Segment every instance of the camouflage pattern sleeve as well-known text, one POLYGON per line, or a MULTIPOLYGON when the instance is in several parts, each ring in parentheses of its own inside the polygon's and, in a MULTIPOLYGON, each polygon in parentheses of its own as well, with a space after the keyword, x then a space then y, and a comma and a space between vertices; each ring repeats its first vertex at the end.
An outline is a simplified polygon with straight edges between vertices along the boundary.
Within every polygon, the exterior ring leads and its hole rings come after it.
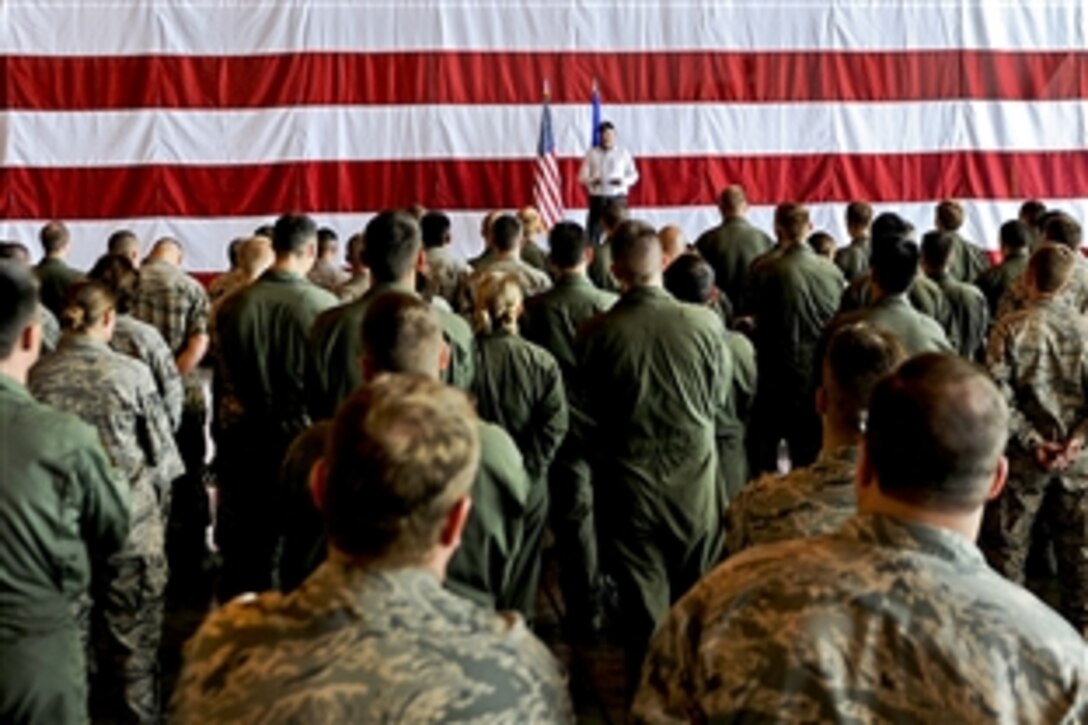
POLYGON ((171 425, 161 398, 155 388, 148 369, 141 365, 137 394, 140 418, 137 423, 140 444, 149 465, 153 470, 156 488, 164 496, 168 496, 173 481, 186 472, 174 439, 171 425))
POLYGON ((190 303, 187 314, 186 325, 186 337, 209 334, 210 300, 207 292, 193 279, 194 284, 190 285, 190 303))
POLYGON ((1032 451, 1047 439, 1038 432, 1020 409, 1014 387, 1014 379, 1017 362, 1017 357, 1015 349, 1016 322, 1024 316, 1020 313, 1014 313, 999 320, 994 326, 987 348, 986 365, 1006 402, 1010 412, 1010 439, 1014 440, 1026 451, 1032 451))
POLYGON ((85 494, 81 528, 88 542, 88 548, 98 556, 105 557, 120 549, 128 537, 130 521, 130 485, 110 461, 93 430, 86 426, 87 442, 73 463, 74 472, 83 482, 85 494))

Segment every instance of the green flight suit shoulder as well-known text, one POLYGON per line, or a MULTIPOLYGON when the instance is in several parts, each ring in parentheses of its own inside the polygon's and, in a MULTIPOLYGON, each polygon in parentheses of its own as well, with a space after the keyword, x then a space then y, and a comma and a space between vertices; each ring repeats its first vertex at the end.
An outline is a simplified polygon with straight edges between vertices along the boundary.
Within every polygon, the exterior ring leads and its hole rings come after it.
POLYGON ((945 329, 949 340, 961 356, 971 360, 982 360, 985 354, 986 338, 990 323, 990 315, 987 301, 983 293, 973 285, 958 281, 948 274, 935 280, 938 284, 948 303, 950 315, 950 324, 945 329))
POLYGON ((520 323, 522 333, 526 339, 548 350, 555 358, 568 382, 573 379, 577 364, 574 346, 575 337, 582 324, 593 317, 611 308, 618 298, 614 293, 599 289, 583 274, 572 274, 558 277, 552 290, 527 300, 525 304, 525 313, 520 323))
POLYGON ((739 305, 744 301, 749 270, 755 260, 774 246, 773 240, 761 230, 742 219, 732 219, 704 232, 696 241, 695 245, 699 252, 714 270, 717 285, 734 305, 739 305))
POLYGON ((606 240, 600 244, 594 247, 594 255, 589 267, 588 274, 590 279, 599 289, 612 292, 620 292, 620 284, 611 269, 613 259, 610 240, 606 240))

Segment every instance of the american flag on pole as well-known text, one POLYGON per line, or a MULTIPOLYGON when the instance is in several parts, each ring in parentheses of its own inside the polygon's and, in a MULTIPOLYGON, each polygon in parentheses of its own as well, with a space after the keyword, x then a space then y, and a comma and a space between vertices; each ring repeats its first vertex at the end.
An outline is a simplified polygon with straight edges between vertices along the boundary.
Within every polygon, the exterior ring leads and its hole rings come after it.
POLYGON ((561 177, 558 163, 549 102, 549 89, 545 83, 545 92, 541 118, 533 192, 534 204, 540 212, 542 220, 546 228, 550 228, 563 219, 564 210, 563 206, 561 177))
POLYGON ((1035 196, 1088 220, 1088 29, 1084 0, 887 0, 880 2, 809 0, 639 0, 503 0, 204 2, 173 0, 0 0, 0 238, 18 239, 37 250, 36 227, 50 218, 65 218, 73 234, 73 263, 88 266, 101 253, 109 230, 126 225, 146 239, 168 233, 184 241, 188 266, 213 270, 225 265, 225 244, 288 209, 304 210, 345 234, 358 230, 375 210, 418 202, 452 217, 455 251, 471 256, 479 250, 478 220, 489 210, 518 208, 533 201, 541 84, 551 78, 550 110, 563 209, 580 218, 587 198, 575 179, 592 117, 586 94, 595 77, 621 144, 633 153, 643 178, 631 192, 632 212, 656 225, 675 222, 691 236, 717 221, 715 195, 728 183, 746 185, 754 222, 770 229, 772 204, 786 199, 808 202, 816 225, 843 237, 843 207, 855 198, 901 212, 922 230, 932 226, 934 201, 950 196, 966 203, 966 236, 994 247, 1000 222, 1015 215, 1021 199, 1035 196))

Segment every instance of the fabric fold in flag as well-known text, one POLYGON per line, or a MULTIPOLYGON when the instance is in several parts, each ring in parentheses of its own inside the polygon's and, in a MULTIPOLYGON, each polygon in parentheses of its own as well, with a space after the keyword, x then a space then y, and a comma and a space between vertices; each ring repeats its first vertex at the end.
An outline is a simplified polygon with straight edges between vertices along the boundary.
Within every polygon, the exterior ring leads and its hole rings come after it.
POLYGON ((546 91, 542 108, 533 191, 534 204, 540 213, 545 226, 549 229, 561 220, 564 214, 561 178, 557 157, 551 113, 546 91))

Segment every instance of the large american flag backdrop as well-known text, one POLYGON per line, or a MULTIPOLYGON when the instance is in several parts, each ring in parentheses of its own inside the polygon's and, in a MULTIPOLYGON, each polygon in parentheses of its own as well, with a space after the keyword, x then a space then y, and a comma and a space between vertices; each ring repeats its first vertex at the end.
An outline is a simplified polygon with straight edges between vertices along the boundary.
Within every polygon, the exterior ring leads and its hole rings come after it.
POLYGON ((638 214, 655 222, 678 221, 691 235, 715 221, 714 195, 726 183, 743 182, 763 224, 774 201, 792 199, 811 203, 817 225, 842 234, 842 207, 856 197, 901 211, 928 228, 934 199, 953 196, 969 203, 968 235, 992 247, 997 226, 1026 197, 1038 197, 1088 218, 1088 5, 1081 0, 1055 1, 682 0, 438 0, 230 2, 147 0, 0 0, 0 236, 33 243, 38 225, 51 217, 68 220, 75 236, 75 262, 88 264, 101 252, 107 231, 124 224, 146 238, 174 234, 186 243, 190 268, 222 267, 226 242, 287 209, 305 210, 344 233, 358 229, 373 210, 417 202, 452 213, 460 251, 475 252, 481 212, 531 203, 544 81, 549 81, 564 208, 577 219, 585 205, 575 174, 589 136, 591 88, 598 81, 605 113, 637 160, 643 177, 630 198, 638 214))

